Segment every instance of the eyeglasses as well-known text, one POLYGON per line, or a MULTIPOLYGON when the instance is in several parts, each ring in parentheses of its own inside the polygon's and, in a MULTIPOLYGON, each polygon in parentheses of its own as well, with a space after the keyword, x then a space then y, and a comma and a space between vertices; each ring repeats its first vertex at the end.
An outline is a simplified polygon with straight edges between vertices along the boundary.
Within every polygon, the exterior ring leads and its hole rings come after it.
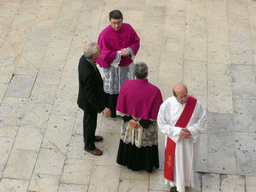
POLYGON ((188 98, 188 95, 185 95, 181 97, 178 97, 176 98, 180 100, 188 98))
POLYGON ((119 22, 111 22, 112 25, 119 25, 123 22, 121 21, 117 21, 119 22))

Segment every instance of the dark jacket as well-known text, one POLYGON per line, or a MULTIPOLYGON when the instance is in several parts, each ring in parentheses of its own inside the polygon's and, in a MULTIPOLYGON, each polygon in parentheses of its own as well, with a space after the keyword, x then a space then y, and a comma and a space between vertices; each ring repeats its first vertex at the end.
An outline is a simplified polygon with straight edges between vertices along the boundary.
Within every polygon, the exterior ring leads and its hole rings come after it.
POLYGON ((105 97, 106 99, 106 94, 103 89, 103 81, 101 76, 97 68, 95 69, 93 66, 83 55, 80 59, 78 68, 79 82, 79 90, 77 103, 80 108, 84 110, 87 108, 90 109, 93 107, 98 113, 102 112, 105 108, 106 106, 105 97))

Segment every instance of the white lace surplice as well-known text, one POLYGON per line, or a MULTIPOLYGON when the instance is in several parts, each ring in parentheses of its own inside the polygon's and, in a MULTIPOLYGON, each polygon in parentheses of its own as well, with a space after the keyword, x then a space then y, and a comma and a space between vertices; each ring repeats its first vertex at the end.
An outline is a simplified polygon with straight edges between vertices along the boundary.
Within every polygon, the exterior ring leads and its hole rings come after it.
MULTIPOLYGON (((102 75, 104 87, 104 91, 107 93, 112 94, 118 94, 124 82, 128 80, 132 80, 135 79, 134 72, 134 64, 133 62, 130 64, 126 66, 121 66, 123 67, 118 66, 121 60, 121 53, 122 52, 118 51, 116 57, 109 67, 108 65, 108 67, 102 69, 102 75)), ((129 49, 131 55, 131 59, 133 60, 135 56, 134 52, 128 47, 127 49, 129 49)))
MULTIPOLYGON (((132 145, 135 144, 139 149, 142 145, 142 147, 157 145, 158 143, 158 126, 156 121, 151 119, 150 119, 153 123, 146 129, 145 129, 142 127, 137 128, 135 129, 129 125, 129 121, 125 122, 122 122, 121 129, 121 133, 120 137, 123 141, 123 142, 127 144, 131 143, 132 145)), ((118 111, 117 110, 117 115, 124 116, 129 116, 129 114, 125 114, 118 111)), ((139 121, 141 119, 132 116, 132 117, 135 121, 139 121)))

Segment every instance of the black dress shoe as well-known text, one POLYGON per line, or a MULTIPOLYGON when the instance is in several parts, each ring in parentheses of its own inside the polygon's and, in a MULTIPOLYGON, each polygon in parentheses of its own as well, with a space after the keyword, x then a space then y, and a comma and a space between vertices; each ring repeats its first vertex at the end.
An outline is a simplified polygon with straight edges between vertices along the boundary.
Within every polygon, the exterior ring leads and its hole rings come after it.
POLYGON ((170 192, 178 192, 176 186, 175 186, 171 188, 170 192))

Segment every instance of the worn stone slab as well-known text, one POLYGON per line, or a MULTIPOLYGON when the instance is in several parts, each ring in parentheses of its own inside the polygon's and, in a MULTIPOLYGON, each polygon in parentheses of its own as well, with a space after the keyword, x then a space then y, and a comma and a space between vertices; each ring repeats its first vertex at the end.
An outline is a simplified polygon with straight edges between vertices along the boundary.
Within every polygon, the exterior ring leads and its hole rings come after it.
POLYGON ((92 172, 93 166, 93 162, 92 160, 74 159, 67 159, 64 166, 63 173, 61 179, 61 183, 66 183, 79 184, 86 185, 90 183, 90 179, 92 172))
POLYGON ((163 51, 167 51, 174 52, 178 53, 183 54, 185 50, 184 49, 185 40, 184 39, 185 30, 176 30, 172 29, 164 28, 163 37, 162 43, 163 41, 162 47, 163 51))
POLYGON ((254 79, 255 73, 254 66, 233 65, 231 65, 231 66, 232 85, 233 93, 233 97, 236 99, 251 99, 255 98, 256 94, 256 90, 255 77, 254 79))
POLYGON ((246 42, 251 41, 251 37, 250 30, 249 28, 245 29, 241 28, 243 29, 237 30, 232 30, 232 28, 229 32, 230 38, 230 42, 246 42))
POLYGON ((235 135, 236 154, 237 156, 237 173, 243 175, 255 175, 256 171, 256 134, 254 133, 250 133, 236 132, 235 135))
POLYGON ((221 191, 231 192, 236 191, 245 191, 245 180, 244 176, 236 175, 222 175, 220 176, 221 186, 221 191))
POLYGON ((14 74, 15 67, 14 65, 4 66, 3 68, 1 64, 0 67, 0 74, 1 76, 0 83, 10 83, 10 81, 11 81, 14 74))
POLYGON ((159 161, 159 169, 164 169, 164 165, 165 153, 165 141, 166 137, 165 134, 164 134, 160 131, 158 131, 158 145, 159 161))
POLYGON ((252 42, 250 41, 239 42, 241 41, 237 42, 230 42, 230 55, 231 63, 236 64, 241 64, 252 65, 253 63, 253 57, 252 46, 252 42))
POLYGON ((236 158, 235 154, 220 153, 216 152, 214 153, 208 152, 208 171, 212 173, 217 173, 232 174, 236 174, 236 158))
POLYGON ((20 58, 19 59, 17 66, 16 66, 14 74, 25 75, 35 76, 38 72, 41 64, 42 63, 43 53, 24 52, 23 52, 20 58))
POLYGON ((228 6, 226 1, 207 1, 207 20, 208 28, 214 28, 218 29, 223 28, 227 29, 228 27, 227 7, 228 6))
POLYGON ((198 94, 207 95, 207 66, 205 62, 186 61, 184 63, 184 75, 183 80, 188 89, 190 94, 198 94))
POLYGON ((132 180, 143 181, 147 181, 149 178, 150 174, 147 172, 143 170, 137 171, 133 171, 124 166, 119 166, 120 174, 120 179, 123 180, 132 180))
POLYGON ((12 117, 4 116, 0 116, 0 124, 4 125, 5 126, 19 126, 21 122, 21 117, 12 117))
MULTIPOLYGON (((180 71, 183 67, 183 54, 178 53, 169 51, 167 50, 163 50, 161 57, 160 64, 160 68, 159 70, 158 68, 159 74, 161 70, 168 70, 168 73, 165 75, 168 77, 169 72, 170 74, 169 70, 178 69, 176 70, 180 69, 180 71)), ((165 78, 165 76, 161 76, 161 78, 165 78)))
POLYGON ((135 31, 143 29, 142 28, 142 24, 144 15, 144 11, 142 10, 137 10, 131 9, 133 10, 124 10, 123 15, 124 13, 126 22, 130 24, 135 30, 135 31))
POLYGON ((52 85, 36 83, 33 88, 31 94, 31 101, 34 103, 49 104, 53 104, 54 102, 54 101, 58 86, 56 85, 52 85))
POLYGON ((65 96, 61 97, 57 96, 55 98, 54 104, 52 110, 52 114, 57 115, 62 115, 75 116, 77 112, 77 96, 71 96, 69 97, 65 96))
POLYGON ((12 191, 27 192, 28 184, 29 186, 29 182, 28 180, 24 180, 8 179, 1 179, 0 184, 0 191, 12 191))
POLYGON ((187 39, 190 38, 201 38, 199 39, 207 38, 207 28, 205 27, 200 27, 188 25, 187 27, 186 25, 186 28, 185 35, 187 39))
POLYGON ((27 106, 25 111, 22 117, 22 121, 21 124, 23 125, 32 126, 38 128, 45 129, 47 125, 51 111, 52 105, 48 104, 39 104, 30 102, 27 106))
MULTIPOLYGON (((238 13, 237 9, 235 10, 231 10, 233 11, 228 10, 229 26, 229 28, 234 29, 239 29, 243 28, 248 29, 249 27, 249 21, 248 16, 245 16, 242 12, 238 13)), ((247 11, 244 10, 246 14, 247 11)), ((231 2, 230 4, 232 4, 231 2)))
POLYGON ((0 137, 13 138, 15 137, 18 131, 19 127, 20 126, 8 125, 0 124, 0 137))
POLYGON ((233 113, 232 91, 232 86, 231 88, 232 83, 229 81, 228 81, 208 80, 208 109, 210 112, 214 112, 217 113, 217 112, 225 114, 233 113))
MULTIPOLYGON (((0 147, 0 178, 2 178, 2 175, 6 165, 10 152, 10 149, 9 149, 5 147, 0 147)), ((0 185, 1 187, 1 182, 0 185)))
POLYGON ((185 60, 200 61, 207 61, 207 39, 205 38, 186 38, 185 41, 185 46, 184 50, 185 50, 184 58, 185 60))
POLYGON ((142 28, 145 30, 142 30, 140 36, 139 36, 141 40, 139 41, 144 44, 148 44, 152 45, 153 44, 157 45, 161 45, 162 41, 162 37, 163 36, 159 35, 159 30, 163 30, 163 26, 162 25, 154 24, 146 22, 143 22, 142 24, 142 28))
POLYGON ((220 191, 220 178, 219 174, 205 174, 203 175, 202 176, 202 192, 215 192, 220 191))
POLYGON ((74 158, 79 159, 92 160, 96 157, 95 156, 88 152, 87 152, 84 150, 83 135, 73 134, 72 135, 70 144, 68 148, 67 158, 74 158))
POLYGON ((39 53, 45 53, 53 31, 53 26, 34 25, 31 30, 29 34, 28 39, 25 46, 24 47, 24 51, 28 52, 39 53))
POLYGON ((8 87, 8 84, 0 83, 0 91, 1 89, 0 96, 0 105, 4 97, 6 91, 8 87))
POLYGON ((147 191, 148 189, 148 181, 142 181, 126 180, 121 180, 120 182, 118 191, 121 192, 132 191, 136 192, 147 191))
POLYGON ((146 44, 144 43, 140 45, 140 48, 138 54, 137 52, 136 60, 138 61, 142 61, 146 63, 147 63, 147 64, 150 69, 150 66, 155 65, 154 62, 154 60, 160 60, 161 54, 161 50, 157 48, 157 47, 152 44, 146 44))
POLYGON ((24 98, 29 98, 29 97, 31 93, 32 88, 34 84, 35 78, 35 76, 19 75, 14 75, 12 79, 12 81, 9 86, 6 92, 6 97, 24 98))
POLYGON ((15 117, 19 118, 21 119, 26 107, 27 101, 26 99, 22 98, 11 98, 5 97, 2 102, 2 103, 0 107, 0 116, 15 117))
POLYGON ((149 185, 149 189, 150 191, 154 191, 161 190, 170 191, 170 186, 166 184, 165 183, 164 174, 164 170, 162 169, 156 169, 158 170, 154 170, 150 175, 149 185))
POLYGON ((256 131, 256 123, 255 118, 256 114, 255 110, 256 106, 256 101, 254 100, 244 100, 236 99, 238 100, 234 100, 234 125, 235 131, 247 133, 255 133, 256 131))
POLYGON ((42 147, 49 148, 53 148, 59 151, 64 154, 68 153, 67 152, 67 148, 69 147, 71 135, 72 135, 74 123, 75 123, 75 118, 76 117, 51 115, 45 133, 42 145, 42 147))
MULTIPOLYGON (((178 30, 184 31, 186 26, 185 23, 185 17, 175 16, 167 16, 169 17, 165 17, 164 30, 168 29, 169 30, 173 30, 180 31, 178 30)), ((166 11, 170 8, 166 7, 166 11)), ((167 14, 166 12, 165 14, 167 14)))
POLYGON ((255 191, 255 187, 256 177, 254 176, 247 176, 245 177, 246 183, 245 182, 246 187, 246 191, 248 192, 252 192, 255 191))
POLYGON ((21 126, 17 135, 15 141, 13 148, 16 149, 37 150, 41 149, 40 148, 43 137, 43 132, 38 128, 32 127, 34 126, 28 125, 30 126, 21 126))
POLYGON ((7 15, 2 15, 3 12, 6 12, 1 8, 5 6, 1 5, 0 13, 1 11, 0 20, 0 44, 2 44, 4 40, 4 39, 7 34, 12 23, 14 19, 14 16, 10 17, 5 16, 7 15))
POLYGON ((41 148, 40 152, 39 153, 38 158, 36 163, 35 168, 33 173, 44 174, 57 175, 61 175, 65 161, 66 157, 62 152, 57 149, 53 149, 41 148))
MULTIPOLYGON (((82 109, 78 108, 78 109, 75 122, 73 133, 76 134, 82 135, 83 133, 83 117, 84 113, 82 109)), ((102 118, 100 117, 102 116, 98 115, 97 120, 98 121, 97 124, 96 132, 99 128, 99 124, 101 120, 98 120, 102 118)))
POLYGON ((41 174, 33 174, 29 185, 28 190, 32 191, 49 192, 56 192, 58 191, 60 176, 51 175, 41 174))
POLYGON ((118 167, 118 165, 116 162, 117 154, 119 145, 120 137, 120 133, 115 133, 117 134, 104 132, 99 135, 103 136, 104 140, 95 144, 98 149, 102 150, 103 154, 101 157, 95 157, 94 160, 94 164, 96 165, 100 165, 109 166, 118 167))
POLYGON ((208 116, 207 120, 208 124, 207 127, 207 131, 209 135, 221 133, 220 134, 230 133, 234 132, 234 118, 233 114, 226 114, 216 113, 208 112, 208 116))
POLYGON ((180 0, 182 1, 167 1, 166 4, 166 16, 172 15, 173 16, 185 17, 186 9, 186 1, 184 0, 180 0))
POLYGON ((50 26, 54 26, 56 20, 59 13, 59 10, 62 4, 63 0, 59 1, 45 1, 42 3, 36 19, 35 22, 37 25, 50 26))
POLYGON ((206 26, 207 18, 207 11, 206 2, 202 2, 198 3, 194 2, 190 1, 192 2, 187 2, 186 7, 186 22, 188 25, 192 25, 198 27, 202 27, 206 26))
POLYGON ((1 47, 0 46, 0 51, 2 55, 11 56, 18 56, 20 55, 25 43, 26 43, 27 37, 32 26, 37 13, 40 6, 40 2, 35 2, 31 3, 31 2, 27 0, 22 2, 21 3, 18 10, 19 15, 18 13, 15 18, 15 19, 12 24, 1 47))
POLYGON ((209 60, 207 66, 208 76, 208 80, 213 80, 213 81, 218 79, 218 81, 230 82, 232 81, 230 69, 230 65, 228 64, 224 64, 209 62, 209 60))
POLYGON ((118 191, 119 179, 120 174, 120 170, 118 169, 114 169, 113 167, 109 166, 94 166, 93 168, 93 172, 92 172, 90 184, 88 192, 97 191, 116 192, 118 191))
POLYGON ((57 69, 45 68, 41 68, 39 71, 37 78, 36 83, 44 84, 57 85, 60 83, 62 72, 63 72, 62 69, 57 69))
POLYGON ((199 148, 197 152, 197 162, 196 169, 194 170, 201 172, 208 172, 208 138, 207 134, 200 134, 200 141, 198 145, 199 145, 199 148))
POLYGON ((88 189, 88 185, 84 185, 68 184, 63 184, 61 183, 59 187, 59 191, 57 192, 71 192, 69 191, 76 192, 87 191, 88 189))
POLYGON ((207 51, 208 57, 208 63, 214 65, 218 65, 222 66, 223 64, 230 65, 230 48, 228 44, 224 44, 209 43, 208 46, 208 53, 207 51))
POLYGON ((6 167, 4 171, 3 178, 9 178, 22 179, 29 180, 32 174, 34 167, 38 154, 38 152, 36 151, 28 150, 16 149, 12 149, 10 156, 6 165, 6 167))
MULTIPOLYGON (((229 45, 229 29, 228 31, 227 26, 224 26, 224 28, 208 28, 208 49, 209 51, 213 50, 217 50, 216 45, 229 45)), ((214 14, 216 15, 216 11, 214 14)))
POLYGON ((120 134, 122 121, 121 117, 111 118, 106 118, 104 115, 100 114, 102 115, 98 115, 98 121, 99 123, 97 125, 97 131, 102 134, 106 132, 109 133, 120 134))

